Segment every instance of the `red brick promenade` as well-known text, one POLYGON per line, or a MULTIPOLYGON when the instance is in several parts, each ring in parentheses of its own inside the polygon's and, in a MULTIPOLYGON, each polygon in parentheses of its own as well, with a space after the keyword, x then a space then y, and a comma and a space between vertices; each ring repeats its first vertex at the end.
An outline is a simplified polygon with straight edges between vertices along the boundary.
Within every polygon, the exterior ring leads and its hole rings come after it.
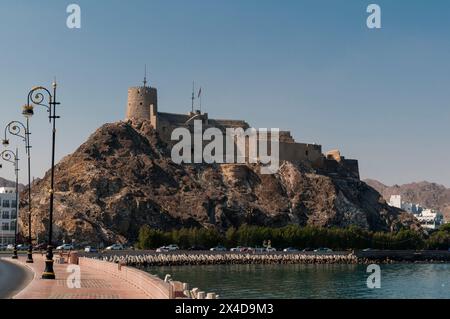
POLYGON ((81 288, 69 288, 70 283, 67 283, 68 276, 72 274, 68 271, 70 267, 77 267, 69 264, 54 264, 54 268, 56 276, 56 280, 45 280, 41 279, 41 275, 45 267, 44 262, 44 256, 34 254, 34 264, 25 264, 26 256, 22 255, 15 262, 31 269, 34 273, 34 278, 28 286, 14 297, 16 299, 150 299, 149 295, 139 288, 120 278, 99 269, 88 267, 84 267, 80 268, 81 288))

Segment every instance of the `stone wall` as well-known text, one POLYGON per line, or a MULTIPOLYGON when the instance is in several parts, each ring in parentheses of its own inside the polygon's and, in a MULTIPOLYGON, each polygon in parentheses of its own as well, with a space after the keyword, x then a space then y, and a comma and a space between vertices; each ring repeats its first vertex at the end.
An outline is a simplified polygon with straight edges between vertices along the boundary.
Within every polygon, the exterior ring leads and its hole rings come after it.
POLYGON ((322 153, 321 147, 320 145, 300 143, 292 143, 280 142, 280 161, 308 161, 314 164, 314 166, 321 166, 323 156, 322 153))
POLYGON ((360 179, 359 170, 359 165, 358 160, 350 159, 344 159, 343 164, 344 168, 351 174, 349 175, 355 178, 360 179))
POLYGON ((322 169, 324 173, 328 173, 341 175, 358 179, 360 178, 359 171, 359 165, 357 160, 350 159, 346 159, 342 157, 339 162, 334 159, 324 159, 323 165, 322 169))

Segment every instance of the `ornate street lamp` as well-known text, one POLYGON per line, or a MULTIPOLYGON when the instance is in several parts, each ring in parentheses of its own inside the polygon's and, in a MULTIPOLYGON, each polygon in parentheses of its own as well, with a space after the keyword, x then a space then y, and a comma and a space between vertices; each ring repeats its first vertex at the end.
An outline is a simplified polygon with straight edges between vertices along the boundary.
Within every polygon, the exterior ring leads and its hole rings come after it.
MULTIPOLYGON (((26 126, 22 123, 18 121, 13 121, 8 124, 5 129, 5 137, 2 143, 6 148, 9 144, 9 140, 7 138, 7 133, 22 138, 25 143, 25 148, 28 159, 28 239, 29 245, 28 250, 27 263, 33 263, 32 248, 31 221, 32 223, 31 206, 31 164, 30 148, 31 150, 30 141, 29 120, 30 116, 27 115, 30 113, 25 114, 25 108, 29 108, 28 105, 24 107, 24 111, 23 113, 26 118, 26 126)), ((32 105, 31 107, 31 112, 33 112, 32 105)))
POLYGON ((6 161, 12 163, 14 166, 16 180, 15 183, 15 188, 16 194, 15 192, 16 208, 16 215, 15 226, 14 233, 15 231, 14 247, 12 259, 18 259, 17 250, 17 239, 18 219, 19 213, 18 192, 18 177, 19 167, 18 163, 19 159, 18 156, 18 152, 17 148, 15 154, 13 151, 9 150, 4 150, 4 151, 0 153, 0 158, 1 158, 6 161))
POLYGON ((56 115, 56 106, 61 104, 56 101, 56 93, 57 85, 55 80, 52 85, 53 91, 53 95, 49 90, 44 87, 40 86, 33 88, 28 94, 28 101, 22 112, 27 118, 31 117, 34 113, 32 105, 44 106, 49 114, 49 120, 53 127, 52 134, 52 148, 51 171, 51 184, 49 192, 50 194, 49 223, 47 251, 45 264, 45 269, 42 275, 42 279, 55 279, 55 275, 53 267, 53 249, 52 244, 53 222, 54 198, 54 182, 55 160, 56 121, 60 117, 56 115), (47 94, 48 100, 48 104, 45 104, 45 98, 47 94))

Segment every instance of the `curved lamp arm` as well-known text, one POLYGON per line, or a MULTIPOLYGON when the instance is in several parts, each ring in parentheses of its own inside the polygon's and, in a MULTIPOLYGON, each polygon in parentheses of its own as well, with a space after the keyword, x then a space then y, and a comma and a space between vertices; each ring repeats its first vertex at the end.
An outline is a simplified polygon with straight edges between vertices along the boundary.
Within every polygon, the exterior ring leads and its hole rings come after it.
POLYGON ((9 134, 22 138, 26 143, 27 135, 27 130, 26 126, 22 123, 18 121, 11 121, 5 128, 5 135, 4 139, 1 143, 5 146, 9 146, 9 139, 8 141, 7 136, 8 132, 9 134))
POLYGON ((17 154, 10 150, 4 150, 4 151, 0 153, 0 157, 4 160, 8 162, 13 163, 15 166, 18 159, 17 154))
POLYGON ((24 108, 24 115, 25 113, 25 108, 32 108, 31 104, 37 105, 38 106, 42 106, 46 108, 48 113, 49 113, 49 120, 51 121, 52 114, 52 110, 51 105, 52 105, 53 97, 50 91, 44 87, 40 86, 37 86, 32 89, 28 94, 27 104, 24 108), (48 104, 44 104, 45 96, 46 95, 48 95, 48 104))

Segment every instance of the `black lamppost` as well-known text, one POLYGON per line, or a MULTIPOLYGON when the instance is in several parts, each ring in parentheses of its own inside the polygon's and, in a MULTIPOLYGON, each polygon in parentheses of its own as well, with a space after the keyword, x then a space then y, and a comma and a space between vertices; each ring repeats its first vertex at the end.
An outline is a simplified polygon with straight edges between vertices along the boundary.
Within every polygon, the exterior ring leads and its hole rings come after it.
POLYGON ((26 118, 26 126, 22 123, 18 121, 13 121, 8 124, 5 129, 5 137, 2 143, 5 147, 9 145, 9 141, 7 138, 7 133, 22 138, 25 143, 25 149, 27 154, 28 160, 28 239, 29 245, 28 250, 27 263, 33 263, 32 248, 32 243, 31 224, 32 220, 31 211, 31 164, 30 148, 31 150, 30 141, 29 120, 31 116, 29 112, 25 113, 26 106, 23 113, 26 118))
POLYGON ((52 134, 52 148, 51 171, 51 184, 49 192, 50 194, 49 223, 47 251, 45 264, 45 269, 42 275, 42 279, 55 279, 55 275, 53 267, 53 250, 52 243, 53 221, 54 199, 54 181, 55 159, 56 122, 56 119, 60 117, 56 115, 56 106, 61 103, 56 102, 56 93, 57 85, 55 80, 52 85, 53 91, 53 95, 49 90, 44 87, 40 86, 33 88, 28 94, 28 101, 26 106, 24 107, 23 114, 28 117, 34 115, 33 106, 34 105, 44 106, 49 114, 49 120, 53 127, 52 134), (45 95, 48 95, 48 104, 44 103, 45 99, 45 95))
POLYGON ((6 161, 12 163, 14 166, 16 180, 15 182, 15 186, 16 214, 15 225, 14 234, 15 232, 14 247, 12 259, 18 259, 17 250, 17 240, 18 218, 19 214, 18 193, 18 175, 19 169, 18 162, 19 160, 18 155, 18 151, 17 148, 15 154, 13 151, 9 150, 4 150, 4 151, 0 153, 0 158, 1 158, 6 161))

